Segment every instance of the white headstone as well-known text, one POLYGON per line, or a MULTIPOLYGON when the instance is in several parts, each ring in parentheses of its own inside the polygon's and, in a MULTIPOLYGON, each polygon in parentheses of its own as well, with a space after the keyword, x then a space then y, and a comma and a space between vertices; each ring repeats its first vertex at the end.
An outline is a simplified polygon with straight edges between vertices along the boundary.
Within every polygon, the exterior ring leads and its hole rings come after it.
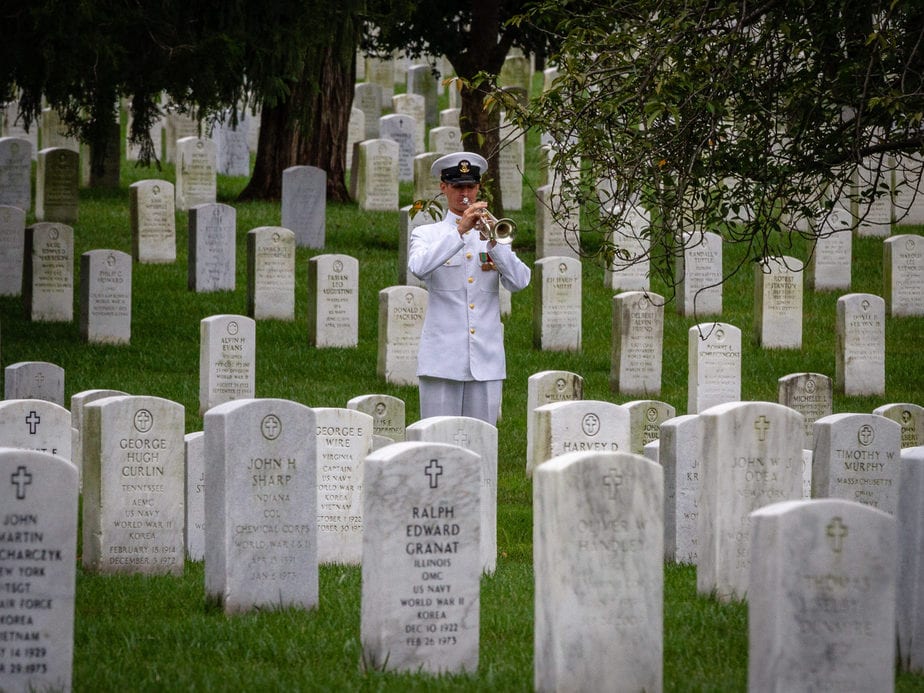
MULTIPOLYGON (((440 195, 439 180, 430 173, 432 165, 442 155, 437 152, 424 152, 416 155, 413 160, 414 200, 429 200, 434 199, 440 195)), ((430 220, 422 223, 432 223, 433 219, 426 213, 422 213, 416 216, 425 217, 430 220)), ((408 209, 404 206, 401 210, 408 209)))
POLYGON ((175 181, 176 207, 177 211, 185 211, 196 205, 216 202, 217 192, 217 148, 214 141, 197 137, 185 137, 177 140, 176 183, 175 181))
POLYGON ((21 296, 24 260, 26 212, 22 209, 14 206, 0 205, 0 296, 21 296))
POLYGON ((902 449, 899 482, 900 491, 896 518, 898 530, 897 610, 898 656, 899 667, 904 671, 924 672, 924 604, 920 597, 924 580, 924 446, 902 449))
POLYGON ((533 314, 533 343, 536 348, 548 351, 580 351, 582 344, 582 279, 581 264, 578 260, 568 257, 543 257, 535 262, 536 279, 534 283, 533 314))
POLYGON ((614 252, 605 269, 604 284, 607 288, 624 291, 647 291, 650 287, 650 240, 645 234, 650 225, 649 214, 640 208, 633 208, 626 211, 619 227, 613 230, 607 239, 613 246, 614 252))
POLYGON ((498 157, 499 183, 505 211, 517 211, 523 209, 523 189, 526 178, 525 151, 525 131, 511 124, 507 124, 502 117, 501 132, 501 145, 498 157))
POLYGON ((354 409, 370 415, 373 419, 373 434, 385 437, 394 442, 400 442, 406 440, 405 411, 405 402, 401 399, 387 394, 368 394, 351 398, 347 403, 347 408, 354 409))
POLYGON ((382 109, 391 104, 397 77, 396 60, 390 57, 365 57, 364 64, 367 84, 377 87, 377 103, 378 111, 374 117, 378 118, 382 109))
POLYGON ((723 242, 720 234, 712 232, 704 232, 700 234, 685 233, 683 237, 684 247, 682 254, 677 256, 675 266, 675 281, 677 285, 677 310, 680 315, 699 318, 709 315, 721 315, 723 302, 723 242))
POLYGON ((462 136, 461 129, 457 126, 439 126, 431 129, 428 134, 427 151, 434 152, 443 155, 455 152, 463 151, 462 136))
POLYGON ((553 190, 552 185, 542 185, 535 190, 536 228, 536 258, 566 257, 577 258, 581 243, 571 230, 578 227, 579 219, 576 204, 572 210, 565 209, 561 196, 553 190))
MULTIPOLYGON (((354 105, 351 109, 348 125, 348 129, 346 151, 348 157, 352 156, 355 145, 366 138, 365 125, 366 120, 365 113, 354 105)), ((378 114, 376 117, 376 125, 378 122, 378 114)), ((378 132, 373 136, 377 137, 378 132)))
POLYGON ((481 462, 475 453, 456 446, 434 443, 406 442, 390 444, 366 457, 365 476, 361 614, 362 665, 368 670, 441 673, 474 672, 478 669, 480 612, 480 480, 481 462))
POLYGON ((314 166, 300 165, 284 169, 282 177, 282 208, 281 225, 295 233, 297 247, 324 248, 326 237, 326 208, 327 174, 323 169, 314 166))
POLYGON ((70 411, 62 406, 46 400, 36 399, 0 399, 0 447, 33 450, 55 455, 72 462, 72 425, 70 411))
POLYGON ((835 388, 847 395, 884 395, 885 389, 885 300, 872 294, 852 293, 839 297, 836 306, 835 388))
POLYGON ((659 438, 660 434, 660 427, 663 422, 675 417, 676 411, 674 407, 666 402, 650 399, 628 401, 619 405, 629 411, 630 417, 630 446, 628 451, 642 455, 647 444, 659 438))
POLYGON ((42 361, 25 361, 8 365, 4 369, 4 399, 40 399, 64 406, 64 389, 65 373, 62 367, 53 363, 42 361))
POLYGON ((286 228, 277 226, 262 226, 253 229, 247 233, 247 246, 248 314, 255 319, 295 320, 295 278, 296 244, 294 232, 286 228))
POLYGON ((921 405, 910 403, 891 403, 875 408, 872 413, 888 418, 898 423, 901 427, 901 448, 924 446, 924 409, 921 405))
POLYGON ((232 126, 230 122, 219 123, 212 134, 212 138, 216 145, 217 172, 229 176, 250 176, 250 152, 248 143, 250 120, 243 117, 239 117, 237 124, 232 126))
POLYGON ((71 460, 77 467, 82 477, 84 455, 83 450, 85 438, 85 406, 89 403, 106 397, 127 395, 125 391, 110 389, 91 389, 72 394, 70 407, 71 417, 71 426, 74 432, 74 436, 71 449, 71 460))
POLYGON ((436 126, 438 122, 439 105, 438 100, 438 82, 431 66, 427 65, 409 65, 407 71, 406 84, 407 92, 410 93, 423 95, 425 99, 425 106, 426 124, 431 127, 436 126))
POLYGON ((235 291, 236 284, 236 208, 220 203, 207 203, 191 207, 188 213, 188 260, 187 285, 190 290, 198 292, 235 291))
POLYGON ((202 561, 205 556, 205 494, 204 431, 198 431, 184 435, 185 465, 185 536, 186 555, 189 560, 202 561))
POLYGON ((698 413, 714 405, 727 402, 734 402, 741 399, 741 332, 739 328, 725 323, 702 323, 690 328, 688 332, 688 398, 687 409, 688 413, 698 413))
POLYGON ((98 249, 82 253, 80 265, 80 329, 83 340, 90 343, 111 344, 128 344, 131 339, 132 299, 132 260, 129 254, 116 250, 98 249))
POLYGON ((583 396, 584 381, 582 376, 572 372, 560 370, 548 370, 538 372, 530 375, 527 381, 526 432, 527 441, 526 468, 531 469, 535 466, 534 457, 534 434, 536 427, 536 408, 552 402, 582 400, 583 396))
POLYGON ((534 434, 532 466, 527 467, 527 475, 531 475, 543 464, 557 456, 573 452, 630 452, 630 419, 628 410, 611 402, 596 400, 576 400, 555 402, 537 407, 534 434))
POLYGON ((883 294, 886 304, 887 314, 893 317, 924 316, 924 237, 912 234, 901 234, 883 240, 883 294))
POLYGON ((390 139, 373 139, 364 141, 358 144, 358 158, 356 174, 356 196, 360 209, 364 211, 392 211, 398 209, 399 155, 399 145, 390 139))
POLYGON ((671 418, 661 424, 657 460, 664 470, 664 556, 667 561, 696 564, 698 555, 698 501, 700 490, 701 463, 698 456, 701 442, 701 424, 698 415, 690 414, 671 418))
POLYGON ((416 126, 413 140, 415 155, 426 151, 426 105, 424 95, 409 93, 403 93, 392 96, 392 106, 395 114, 402 114, 412 117, 416 126))
POLYGON ((33 155, 32 143, 27 139, 20 137, 0 137, 0 205, 17 207, 24 212, 31 210, 31 170, 33 155))
POLYGON ((37 161, 35 190, 35 217, 37 221, 57 222, 61 224, 74 224, 78 218, 78 198, 79 154, 71 149, 51 147, 39 151, 37 161))
POLYGON ((214 406, 233 400, 254 398, 255 387, 256 322, 247 316, 222 314, 208 317, 200 321, 199 394, 199 410, 200 416, 214 406))
POLYGON ((358 344, 359 298, 359 263, 356 258, 341 254, 320 254, 309 259, 308 274, 308 341, 310 345, 321 348, 330 347, 354 347, 358 344))
POLYGON ((174 185, 168 181, 157 179, 137 181, 129 186, 133 259, 142 263, 173 263, 176 259, 176 230, 174 185))
POLYGON ((802 345, 803 300, 803 263, 793 257, 770 257, 757 264, 754 271, 755 281, 754 329, 758 344, 765 348, 784 348, 799 349, 802 345))
POLYGON ((379 137, 378 127, 383 105, 383 88, 379 85, 367 82, 354 85, 354 93, 353 106, 364 113, 364 134, 358 141, 374 139, 379 137))
POLYGON ((852 232, 848 215, 842 207, 837 205, 817 222, 813 230, 814 237, 810 256, 806 266, 806 285, 815 291, 838 290, 849 290, 851 285, 852 245, 852 232))
MULTIPOLYGON (((615 295, 613 301, 611 350, 610 389, 621 394, 657 396, 661 393, 662 357, 664 326, 664 298, 658 294, 642 291, 630 291, 615 295)), ((640 447, 632 451, 637 454, 643 453, 640 447)))
POLYGON ((64 148, 78 153, 80 144, 77 138, 68 134, 68 127, 62 120, 61 115, 58 111, 49 107, 44 107, 41 113, 39 122, 42 148, 64 148))
POLYGON ((377 375, 388 383, 399 385, 417 385, 417 358, 427 305, 427 292, 423 288, 408 286, 394 286, 379 290, 378 333, 377 375))
POLYGON ((794 373, 778 378, 778 403, 796 410, 803 415, 805 427, 805 435, 803 448, 810 450, 814 448, 814 422, 818 419, 833 413, 833 382, 831 378, 825 375, 817 373, 794 373))
POLYGON ((72 227, 54 222, 38 222, 25 229, 22 301, 27 319, 38 322, 69 322, 73 320, 74 285, 74 233, 72 227))
POLYGON ((893 212, 892 157, 888 154, 878 154, 863 159, 857 167, 856 172, 851 182, 851 215, 856 225, 857 235, 861 237, 885 237, 890 236, 893 212))
POLYGON ((164 129, 164 161, 169 164, 178 162, 177 144, 178 140, 188 137, 199 137, 199 123, 187 114, 169 110, 166 115, 164 129))

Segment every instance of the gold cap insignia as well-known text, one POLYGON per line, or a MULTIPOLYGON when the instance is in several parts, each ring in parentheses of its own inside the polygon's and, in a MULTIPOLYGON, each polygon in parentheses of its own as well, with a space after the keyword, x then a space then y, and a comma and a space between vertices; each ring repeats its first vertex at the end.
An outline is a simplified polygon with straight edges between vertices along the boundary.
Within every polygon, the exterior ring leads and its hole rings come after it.
POLYGON ((470 165, 469 161, 465 160, 460 160, 458 167, 459 173, 466 174, 470 172, 470 165))

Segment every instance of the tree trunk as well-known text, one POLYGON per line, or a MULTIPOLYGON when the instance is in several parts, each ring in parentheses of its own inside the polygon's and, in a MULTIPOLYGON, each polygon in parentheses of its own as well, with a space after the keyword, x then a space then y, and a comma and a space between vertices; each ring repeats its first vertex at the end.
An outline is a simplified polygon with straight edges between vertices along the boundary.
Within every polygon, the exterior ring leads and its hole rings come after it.
POLYGON ((487 189, 487 194, 490 198, 489 207, 494 215, 500 219, 503 215, 503 202, 499 180, 499 146, 500 142, 499 131, 500 119, 498 111, 487 111, 484 107, 484 99, 487 92, 482 88, 472 89, 464 85, 461 91, 460 125, 464 150, 481 154, 488 162, 488 172, 483 178, 482 187, 487 189))

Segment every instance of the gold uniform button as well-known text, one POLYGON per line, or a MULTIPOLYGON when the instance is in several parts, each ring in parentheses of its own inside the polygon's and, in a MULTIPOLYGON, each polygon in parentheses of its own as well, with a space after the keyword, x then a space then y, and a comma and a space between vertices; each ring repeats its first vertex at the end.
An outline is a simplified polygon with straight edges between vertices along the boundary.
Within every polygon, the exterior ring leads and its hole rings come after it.
POLYGON ((471 334, 474 334, 475 332, 475 328, 471 328, 470 331, 471 334))
POLYGON ((466 254, 466 259, 471 259, 472 257, 472 252, 471 254, 470 252, 466 254))
POLYGON ((474 309, 475 308, 475 304, 474 303, 470 303, 472 304, 469 304, 470 309, 474 309))
POLYGON ((472 283, 474 282, 474 278, 473 277, 469 277, 468 279, 468 283, 472 283))

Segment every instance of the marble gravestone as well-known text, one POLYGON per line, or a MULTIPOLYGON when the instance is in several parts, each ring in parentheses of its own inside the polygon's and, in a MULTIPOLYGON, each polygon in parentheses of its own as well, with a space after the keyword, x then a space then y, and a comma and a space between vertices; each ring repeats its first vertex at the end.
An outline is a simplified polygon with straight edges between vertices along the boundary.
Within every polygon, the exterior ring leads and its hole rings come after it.
POLYGON ((891 403, 875 408, 872 413, 878 415, 883 416, 897 422, 901 427, 901 448, 915 447, 924 445, 924 406, 911 403, 891 403))
POLYGON ((31 185, 32 145, 30 141, 21 137, 14 136, 0 137, 0 205, 16 207, 26 213, 31 209, 32 200, 31 185))
POLYGON ((897 604, 901 606, 896 610, 898 639, 898 665, 901 670, 924 673, 924 602, 921 598, 924 575, 924 496, 924 446, 902 449, 899 482, 900 490, 897 515, 898 537, 897 604))
POLYGON ((99 249, 82 253, 80 261, 80 330, 82 339, 86 342, 100 344, 129 344, 131 339, 132 299, 132 260, 130 255, 119 250, 99 249))
MULTIPOLYGON (((439 186, 440 181, 430 174, 431 166, 441 155, 437 152, 425 152, 415 155, 413 162, 414 200, 432 200, 438 197, 441 193, 439 186)), ((427 221, 421 223, 431 223, 439 219, 433 219, 428 215, 421 215, 421 220, 426 217, 427 221)), ((398 211, 411 210, 411 206, 403 207, 398 211)))
POLYGON ((36 221, 54 222, 73 225, 78 220, 78 201, 79 155, 77 151, 61 147, 49 147, 38 151, 35 188, 35 205, 34 212, 36 221))
MULTIPOLYGON (((398 270, 399 282, 404 285, 426 288, 425 281, 419 279, 407 269, 410 239, 413 231, 416 227, 436 222, 442 219, 442 215, 434 219, 427 211, 415 211, 412 205, 406 205, 399 210, 398 270)), ((426 174, 429 178, 429 168, 426 174)))
POLYGON ((395 114, 402 114, 412 117, 415 122, 415 129, 413 143, 415 155, 425 151, 426 129, 426 110, 425 97, 419 94, 404 93, 392 95, 392 107, 395 114))
POLYGON ((11 364, 4 368, 4 399, 39 399, 49 401, 64 407, 65 379, 65 371, 60 365, 43 361, 25 361, 11 364))
POLYGON ((558 257, 577 258, 579 254, 579 239, 573 231, 579 227, 579 211, 576 205, 571 209, 563 201, 560 194, 554 190, 552 185, 542 185, 535 191, 536 225, 536 256, 541 259, 558 257))
POLYGON ((649 399, 627 401, 619 405, 629 411, 630 419, 630 445, 628 451, 636 454, 643 455, 645 446, 660 437, 660 427, 662 423, 676 416, 676 411, 674 407, 666 402, 649 399))
POLYGON ((532 466, 527 466, 526 472, 529 477, 543 464, 555 457, 571 452, 610 452, 630 450, 630 416, 628 410, 611 402, 584 399, 575 401, 560 401, 537 407, 534 434, 532 466))
POLYGON ((378 126, 382 110, 383 98, 383 90, 380 85, 368 82, 354 85, 354 94, 353 105, 364 114, 364 135, 359 141, 379 138, 378 126))
POLYGON ((164 163, 178 163, 178 140, 185 138, 198 138, 200 131, 199 122, 187 113, 180 113, 169 109, 165 117, 164 133, 164 163))
POLYGON ((608 235, 607 239, 613 246, 615 251, 604 271, 604 285, 615 291, 648 291, 650 287, 650 240, 643 234, 650 226, 650 215, 642 208, 630 208, 619 218, 619 226, 608 235))
POLYGON ((719 234, 709 231, 698 234, 683 233, 684 247, 682 254, 676 258, 675 269, 675 282, 678 287, 676 304, 678 313, 683 316, 700 318, 704 316, 721 315, 723 302, 723 253, 722 238, 719 234))
POLYGON ((319 249, 324 248, 326 237, 326 204, 327 174, 325 170, 314 166, 300 165, 286 168, 282 176, 282 203, 281 226, 295 232, 296 246, 319 249))
POLYGON ((818 373, 807 372, 789 374, 778 379, 778 403, 798 411, 803 415, 805 426, 805 435, 803 447, 808 450, 812 450, 814 446, 814 424, 817 419, 833 414, 833 380, 828 376, 818 373))
POLYGON ((535 411, 537 407, 559 401, 571 401, 583 399, 584 378, 580 375, 569 371, 557 370, 547 370, 532 374, 527 381, 526 435, 527 439, 526 468, 531 469, 535 466, 534 457, 534 445, 533 441, 536 424, 536 415, 535 411))
POLYGON ((427 150, 442 155, 460 151, 463 151, 462 135, 461 130, 458 126, 452 126, 448 125, 444 126, 433 127, 428 134, 428 143, 427 150))
POLYGON ((205 483, 204 442, 204 431, 197 431, 184 435, 185 467, 185 512, 184 537, 187 559, 194 561, 204 560, 205 552, 205 514, 204 487, 205 483))
MULTIPOLYGON (((698 455, 701 442, 701 423, 697 414, 687 414, 666 420, 660 426, 660 437, 658 441, 658 462, 664 470, 664 542, 665 560, 696 565, 698 554, 698 503, 701 465, 698 455)), ((646 453, 650 447, 646 445, 646 453)))
POLYGON ((319 563, 359 564, 362 559, 363 516, 362 511, 363 479, 363 463, 372 447, 373 424, 371 416, 357 410, 345 408, 314 408, 315 419, 317 540, 317 559, 319 563))
POLYGON ((184 506, 184 440, 185 408, 176 402, 152 396, 116 396, 96 400, 85 405, 84 457, 83 462, 83 566, 86 571, 104 574, 182 575, 185 561, 184 530, 185 515, 184 506))
POLYGON ((698 499, 697 592, 702 595, 715 594, 720 601, 744 599, 747 594, 751 555, 749 513, 767 504, 802 498, 804 428, 801 414, 779 404, 768 402, 735 402, 713 406, 698 415, 701 419, 700 470, 700 494, 698 499))
POLYGON ((356 192, 355 196, 361 210, 366 211, 396 211, 399 207, 399 144, 392 140, 382 138, 363 141, 357 145, 358 153, 358 160, 353 174, 356 179, 356 192))
POLYGON ((864 158, 860 161, 850 182, 851 201, 850 210, 858 237, 888 237, 892 230, 894 185, 891 154, 879 153, 864 158))
POLYGON ((71 322, 73 318, 74 288, 74 234, 72 226, 53 222, 39 222, 26 228, 23 257, 22 288, 22 302, 27 319, 36 322, 71 322))
POLYGON ((741 397, 741 332, 739 328, 725 323, 704 323, 691 327, 688 331, 688 396, 687 409, 688 413, 699 413, 717 404, 740 401, 741 397))
POLYGON ((377 118, 383 108, 390 104, 393 97, 395 84, 398 79, 396 61, 393 57, 366 57, 363 62, 367 80, 367 84, 377 87, 377 118))
POLYGON ((24 258, 25 238, 25 225, 26 213, 18 207, 5 205, 0 205, 0 296, 21 296, 24 258))
POLYGON ((168 181, 157 179, 149 179, 132 183, 129 188, 130 200, 130 217, 132 240, 132 254, 135 261, 142 263, 173 263, 176 259, 175 186, 168 181))
POLYGON ((292 321, 295 316, 295 277, 296 245, 294 232, 286 228, 274 226, 262 226, 253 229, 247 233, 247 290, 248 315, 255 319, 274 319, 292 321))
POLYGON ((525 136, 522 130, 515 136, 511 131, 502 136, 502 143, 499 155, 498 167, 499 171, 499 180, 505 211, 520 211, 523 207, 523 193, 525 174, 525 136))
POLYGON ((479 662, 480 580, 482 573, 480 549, 481 462, 477 454, 454 445, 404 441, 383 447, 366 457, 365 478, 361 609, 362 666, 367 670, 444 674, 477 671, 479 662))
POLYGON ((751 559, 748 601, 748 691, 893 691, 895 677, 896 589, 896 522, 888 514, 845 500, 798 500, 767 505, 750 513, 751 535, 751 559))
POLYGON ((0 550, 4 579, 0 586, 0 619, 3 625, 3 642, 0 648, 0 690, 11 692, 50 691, 70 691, 72 686, 77 553, 78 475, 76 467, 67 460, 42 452, 0 447, 0 503, 3 529, 0 533, 0 550))
POLYGON ((220 203, 206 203, 191 207, 188 211, 188 258, 187 285, 189 290, 197 292, 234 291, 236 287, 236 209, 232 206, 220 203))
POLYGON ((72 462, 72 450, 73 442, 71 412, 60 405, 45 400, 35 399, 0 399, 0 447, 34 450, 55 455, 72 462))
POLYGON ((498 435, 497 428, 484 421, 465 416, 435 416, 420 420, 407 427, 407 440, 456 445, 472 451, 479 455, 481 462, 481 561, 484 572, 491 575, 495 572, 497 560, 497 521, 498 435))
POLYGON ((310 609, 318 605, 315 433, 314 411, 300 403, 279 399, 249 399, 223 403, 205 413, 203 423, 205 458, 205 592, 208 599, 220 604, 226 614, 284 608, 310 609))
POLYGON ((410 65, 407 70, 406 81, 406 89, 407 93, 423 95, 425 100, 425 118, 427 126, 432 127, 438 124, 439 103, 438 102, 440 85, 431 65, 410 65))
POLYGON ((308 268, 308 344, 320 348, 347 348, 357 346, 359 329, 359 262, 356 258, 342 254, 323 254, 310 257, 308 268))
MULTIPOLYGON (((610 389, 621 394, 656 396, 660 394, 662 370, 662 347, 664 331, 664 300, 662 296, 644 291, 628 291, 613 296, 610 382, 610 389)), ((640 447, 632 452, 643 453, 640 447)))
POLYGON ((200 321, 199 396, 199 410, 200 416, 214 406, 232 400, 253 398, 255 393, 256 322, 249 317, 237 315, 214 315, 200 321))
POLYGON ((836 310, 835 387, 845 395, 884 395, 885 389, 885 303, 883 298, 871 294, 851 293, 837 299, 836 310))
POLYGON ((350 112, 350 116, 348 124, 348 129, 346 149, 347 155, 347 163, 351 165, 351 158, 357 144, 365 139, 365 114, 354 104, 350 112))
POLYGON ((813 224, 813 234, 811 254, 805 266, 805 284, 815 291, 825 291, 834 290, 849 291, 852 279, 851 269, 852 261, 852 233, 847 212, 840 206, 836 206, 813 224))
POLYGON ((900 234, 883 240, 883 296, 885 300, 887 314, 893 317, 924 316, 924 236, 912 234, 900 234))
POLYGON ((85 407, 88 403, 107 397, 128 395, 124 391, 100 388, 82 391, 72 395, 70 402, 71 426, 73 430, 73 436, 71 450, 71 460, 77 467, 82 477, 84 455, 83 451, 85 436, 85 407))
POLYGON ((663 490, 662 469, 652 461, 628 452, 586 452, 562 455, 536 469, 533 486, 534 524, 535 622, 534 688, 538 691, 661 691, 663 672, 663 490))
POLYGON ((395 442, 400 442, 406 440, 406 417, 404 400, 394 396, 385 394, 368 394, 351 398, 346 404, 347 408, 354 409, 370 415, 373 419, 373 434, 385 437, 395 442))
POLYGON ((582 344, 582 281, 581 264, 578 260, 568 257, 542 257, 535 262, 533 313, 533 343, 536 348, 546 351, 580 351, 582 344))
POLYGON ((176 150, 177 154, 175 191, 176 197, 176 210, 185 212, 196 205, 217 202, 217 146, 214 141, 193 136, 176 139, 176 150))
POLYGON ((899 471, 901 456, 901 425, 893 420, 875 414, 839 413, 820 418, 814 423, 814 446, 812 472, 812 498, 839 498, 865 504, 893 515, 897 512, 899 492, 899 471))
POLYGON ((250 176, 250 153, 248 144, 250 121, 239 112, 237 121, 234 125, 230 121, 218 123, 212 133, 212 138, 216 145, 216 156, 217 172, 229 176, 250 176))
POLYGON ((413 181, 413 159, 417 153, 416 140, 418 127, 416 119, 407 114, 393 113, 381 117, 379 127, 380 137, 398 143, 398 182, 408 182, 413 181))
POLYGON ((388 383, 399 385, 417 385, 417 360, 419 347, 427 305, 427 293, 425 289, 409 286, 394 286, 383 289, 379 292, 377 370, 377 375, 388 383))
POLYGON ((798 349, 802 346, 803 300, 802 274, 803 263, 795 258, 783 256, 766 258, 754 268, 755 281, 754 332, 758 344, 764 348, 777 348, 798 349))

